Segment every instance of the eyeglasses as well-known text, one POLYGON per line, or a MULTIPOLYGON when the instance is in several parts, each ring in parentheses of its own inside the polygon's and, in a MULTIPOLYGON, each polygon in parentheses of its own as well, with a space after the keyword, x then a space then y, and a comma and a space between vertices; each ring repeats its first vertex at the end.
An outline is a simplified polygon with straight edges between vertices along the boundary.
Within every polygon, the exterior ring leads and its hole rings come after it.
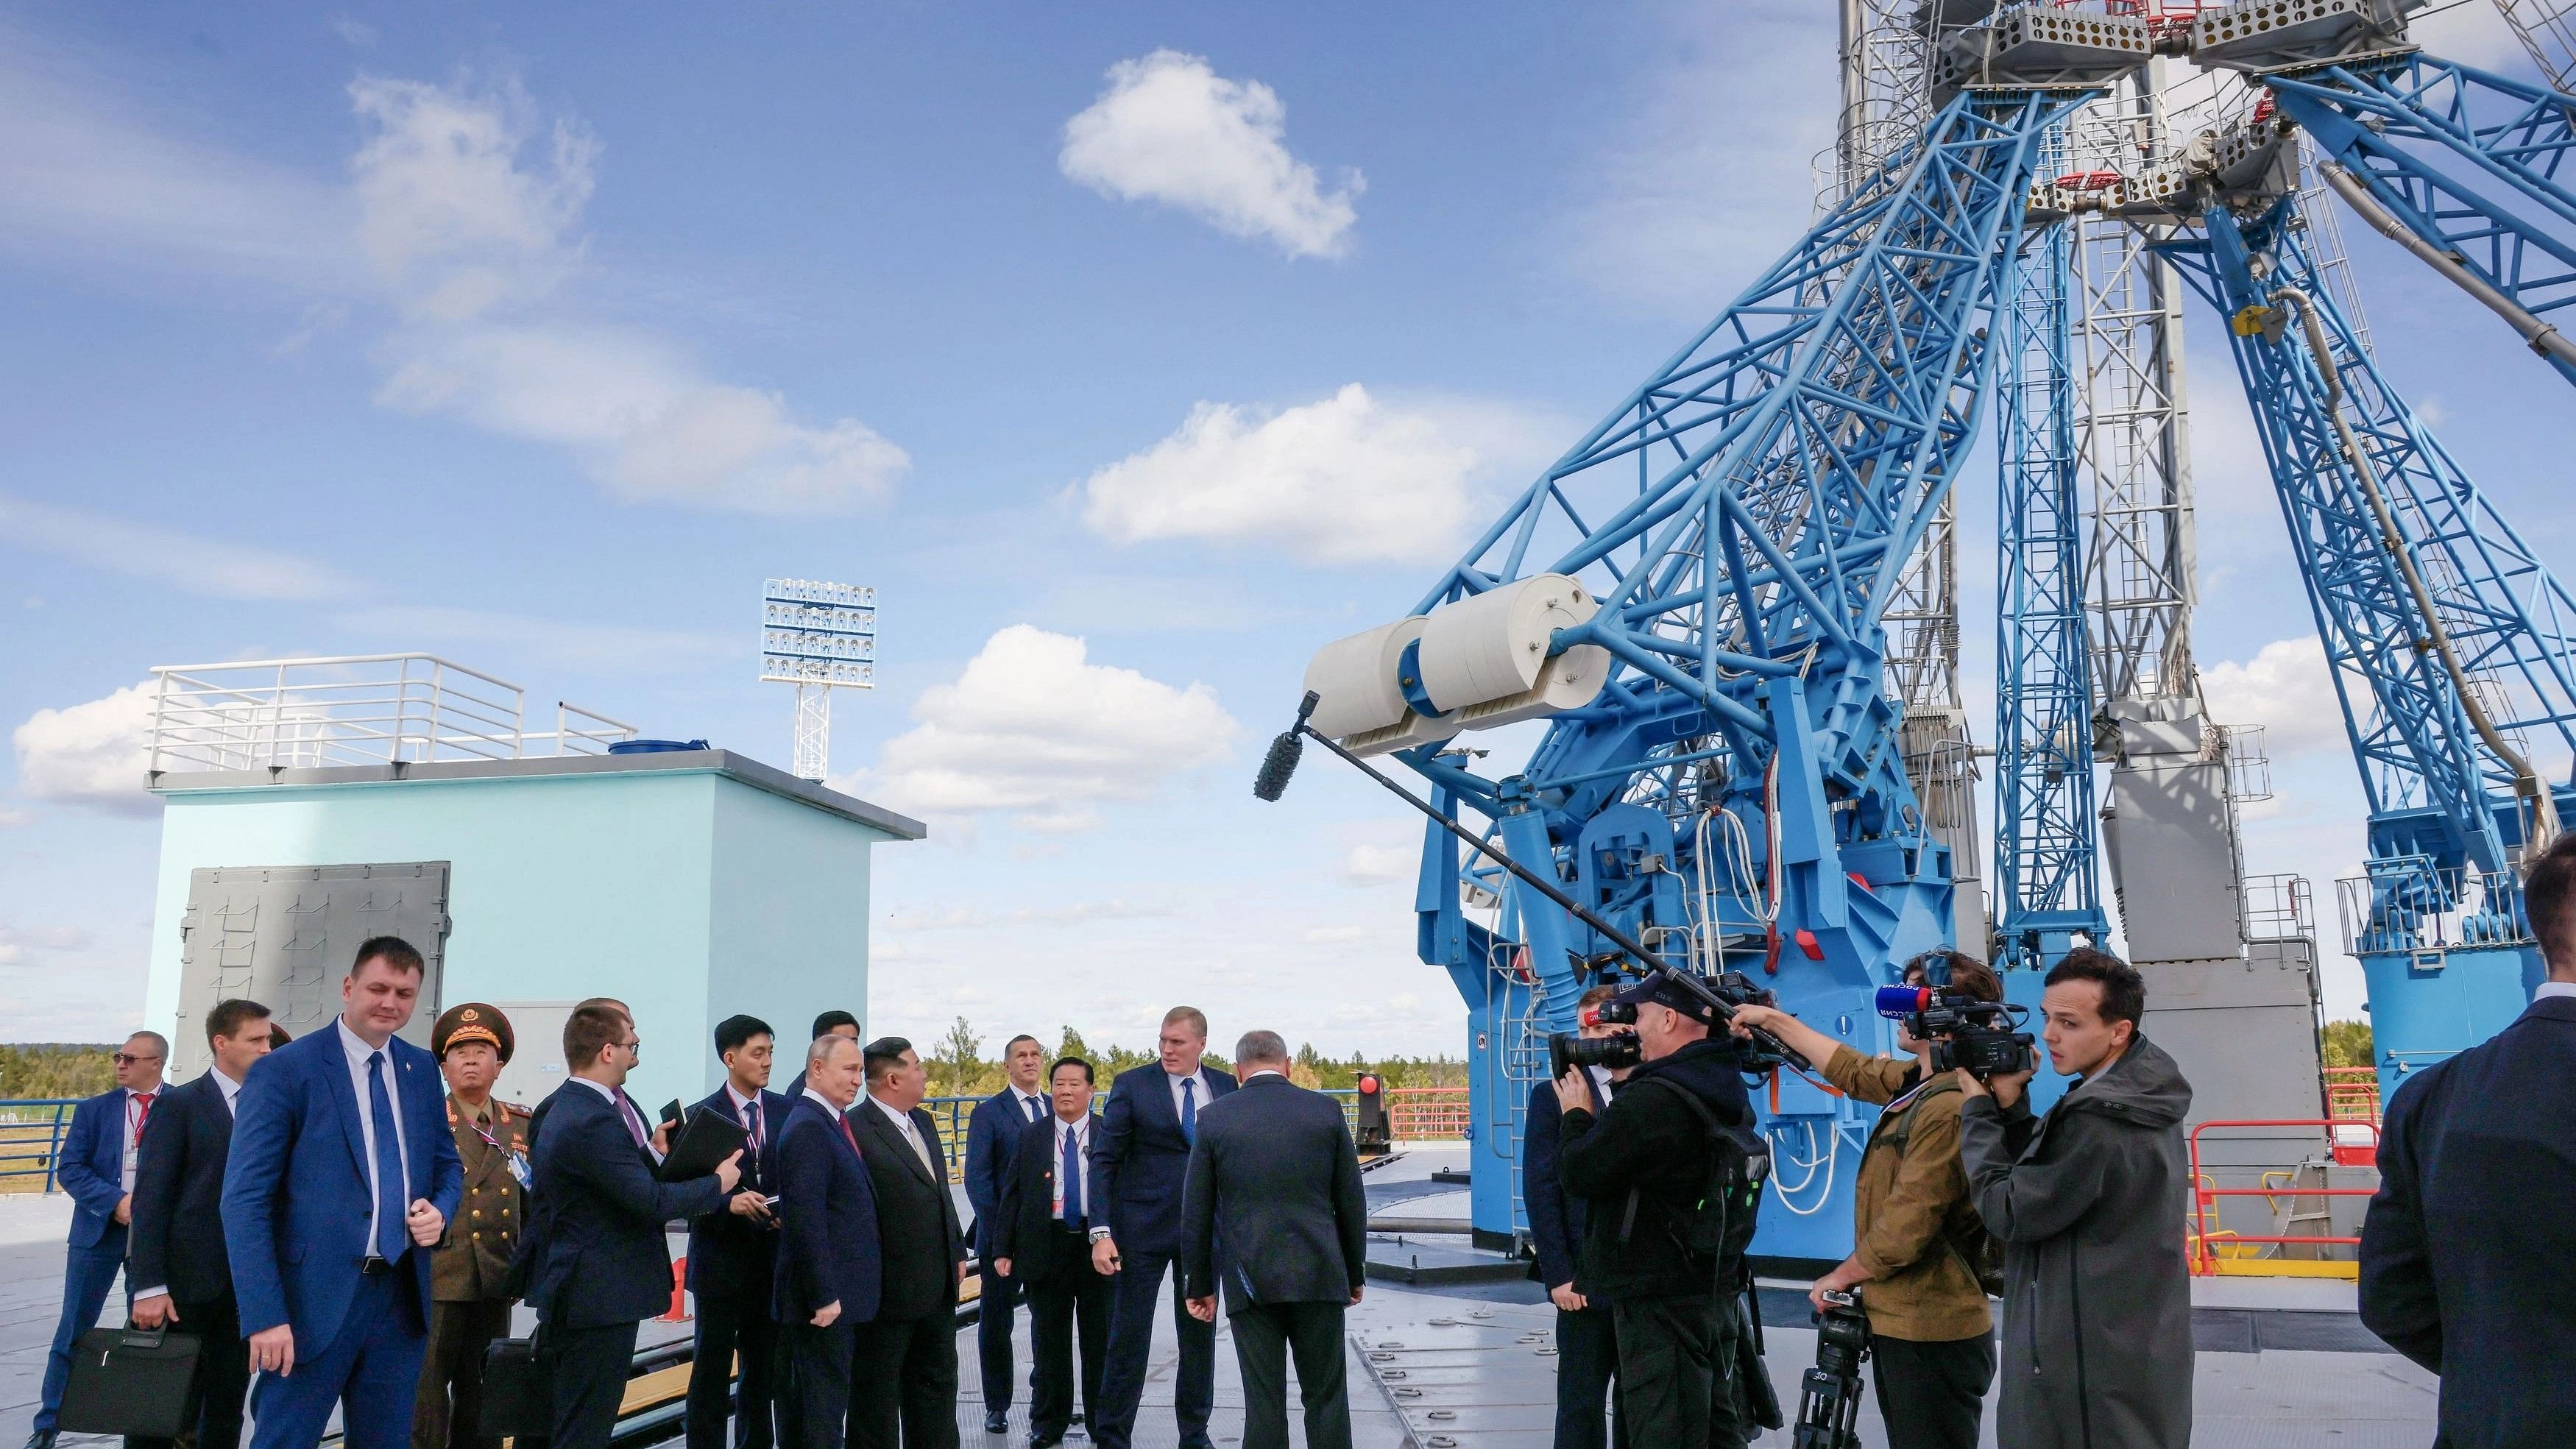
POLYGON ((138 1055, 119 1051, 110 1058, 117 1066, 127 1066, 147 1062, 158 1062, 164 1059, 158 1055, 138 1055))

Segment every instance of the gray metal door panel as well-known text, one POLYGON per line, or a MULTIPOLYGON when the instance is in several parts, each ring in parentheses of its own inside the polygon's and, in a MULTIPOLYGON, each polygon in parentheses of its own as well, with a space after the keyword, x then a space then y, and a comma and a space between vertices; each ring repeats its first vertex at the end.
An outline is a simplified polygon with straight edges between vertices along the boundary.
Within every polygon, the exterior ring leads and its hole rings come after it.
POLYGON ((421 951, 427 963, 419 1005, 403 1037, 425 1048, 440 999, 450 863, 434 862, 284 867, 227 867, 193 870, 183 923, 179 1008, 171 1030, 173 1081, 194 1076, 210 1063, 202 1024, 211 1008, 224 998, 245 997, 269 1006, 276 1022, 296 1037, 324 1027, 340 1012, 340 988, 360 943, 376 935, 399 935, 421 951))

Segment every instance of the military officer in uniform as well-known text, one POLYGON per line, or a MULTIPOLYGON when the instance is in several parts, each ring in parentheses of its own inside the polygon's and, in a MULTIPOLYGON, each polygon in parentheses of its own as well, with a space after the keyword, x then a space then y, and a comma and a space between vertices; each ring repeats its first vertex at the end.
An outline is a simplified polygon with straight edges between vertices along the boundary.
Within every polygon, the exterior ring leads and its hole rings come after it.
POLYGON ((521 1232, 531 1133, 528 1108, 492 1099, 492 1085, 514 1050, 513 1030, 503 1014, 487 1004, 469 1002, 444 1011, 432 1028, 431 1045, 449 1089, 446 1112, 464 1168, 464 1197, 432 1259, 433 1302, 427 1359, 421 1376, 412 1431, 412 1449, 500 1449, 500 1437, 477 1433, 484 1352, 491 1340, 507 1335, 512 1305, 502 1286, 521 1232))

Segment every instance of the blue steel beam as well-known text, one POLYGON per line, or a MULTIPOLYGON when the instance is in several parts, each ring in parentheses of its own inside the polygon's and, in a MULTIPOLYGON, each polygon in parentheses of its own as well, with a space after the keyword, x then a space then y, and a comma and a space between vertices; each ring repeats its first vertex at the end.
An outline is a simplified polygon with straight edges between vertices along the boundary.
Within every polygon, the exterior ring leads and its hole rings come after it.
MULTIPOLYGON (((1871 1053, 1888 1045, 1867 998, 1907 955, 1951 940, 1950 867, 1904 778, 1884 676, 1881 608, 1968 451, 1991 371, 1994 312, 2010 272, 2040 139, 2085 92, 1972 92, 1945 107, 1918 143, 1853 193, 1524 491, 1420 601, 1417 614, 1541 572, 1573 574, 1601 608, 1553 647, 1603 646, 1615 663, 1595 703, 1555 718, 1520 775, 1487 781, 1437 745, 1398 754, 1428 779, 1442 808, 1482 815, 1496 844, 1533 869, 1553 864, 1570 893, 1679 965, 1747 970, 1776 987, 1787 1007, 1871 1053)), ((1545 1031, 1573 1029, 1572 1005, 1607 943, 1428 826, 1418 895, 1423 959, 1447 968, 1470 1006, 1477 1147, 1474 1218, 1480 1234, 1505 1236, 1515 1228, 1519 1121, 1545 1031), (1489 921, 1461 906, 1462 888, 1494 911, 1489 921)), ((1780 1161, 1781 1207, 1765 1220, 1763 1252, 1836 1258, 1848 1249, 1848 1195, 1867 1118, 1851 1104, 1789 1074, 1761 1093, 1780 1161)))
MULTIPOLYGON (((2542 325, 2566 332, 2576 317, 2576 97, 2417 52, 2360 60, 2263 78, 2284 113, 2314 138, 2325 160, 2345 169, 2391 218, 2542 325)), ((2570 382, 2576 382, 2576 344, 2534 346, 2570 382)))
MULTIPOLYGON (((2073 229, 2061 223, 2026 232, 2008 300, 1998 308, 2005 326, 1997 448, 2000 463, 1995 835, 1993 959, 2006 970, 2044 969, 2063 956, 2079 934, 2096 943, 2109 936, 2098 888, 2092 702, 2075 435, 2073 229)), ((2051 164, 2064 156, 2063 131, 2050 138, 2051 164)))

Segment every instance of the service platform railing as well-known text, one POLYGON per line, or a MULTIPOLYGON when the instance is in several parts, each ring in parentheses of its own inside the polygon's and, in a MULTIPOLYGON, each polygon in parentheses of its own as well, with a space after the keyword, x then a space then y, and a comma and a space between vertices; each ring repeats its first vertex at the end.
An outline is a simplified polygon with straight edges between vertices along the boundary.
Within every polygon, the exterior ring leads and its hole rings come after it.
POLYGON ((437 656, 415 653, 324 657, 156 667, 148 769, 157 776, 166 772, 348 766, 606 753, 611 745, 637 736, 637 727, 558 700, 553 729, 531 728, 523 688, 437 656))
POLYGON ((2325 1087, 2328 1116, 2340 1123, 2378 1123, 2383 1118, 2378 1071, 2373 1066, 2325 1067, 2325 1087))
POLYGON ((77 1099, 0 1099, 0 1191, 54 1191, 62 1149, 77 1099))
MULTIPOLYGON (((1465 1140, 1470 1122, 1469 1088, 1461 1087, 1402 1087, 1388 1089, 1391 1134, 1397 1143, 1425 1144, 1465 1140)), ((944 1096, 927 1099, 923 1104, 938 1126, 950 1181, 962 1183, 967 1135, 973 1109, 987 1099, 982 1096, 944 1096)), ((1353 1130, 1357 1134, 1357 1094, 1354 1088, 1328 1089, 1325 1094, 1338 1099, 1353 1130)), ((1105 1112, 1108 1095, 1105 1090, 1094 1094, 1093 1113, 1105 1112)))
POLYGON ((2366 1129, 2374 1157, 2379 1129, 2377 1122, 2361 1123, 2347 1119, 2323 1118, 2315 1119, 2231 1119, 2206 1121, 2192 1128, 2188 1139, 2194 1213, 2186 1247, 2190 1270, 2195 1277, 2246 1274, 2265 1276, 2302 1273, 2340 1277, 2354 1276, 2357 1262, 2289 1260, 2279 1256, 2280 1250, 2292 1247, 2359 1249, 2358 1235, 2314 1234, 2251 1234, 2225 1228, 2217 1221, 2220 1198, 2261 1198, 2276 1215, 2280 1199, 2291 1198, 2295 1215, 2299 1199, 2368 1198, 2376 1189, 2270 1182, 2254 1187, 2220 1187, 2202 1173, 2201 1135, 2209 1130, 2311 1128, 2335 1135, 2366 1129), (2232 1247, 2272 1248, 2274 1257, 2254 1258, 2222 1251, 2232 1247))

